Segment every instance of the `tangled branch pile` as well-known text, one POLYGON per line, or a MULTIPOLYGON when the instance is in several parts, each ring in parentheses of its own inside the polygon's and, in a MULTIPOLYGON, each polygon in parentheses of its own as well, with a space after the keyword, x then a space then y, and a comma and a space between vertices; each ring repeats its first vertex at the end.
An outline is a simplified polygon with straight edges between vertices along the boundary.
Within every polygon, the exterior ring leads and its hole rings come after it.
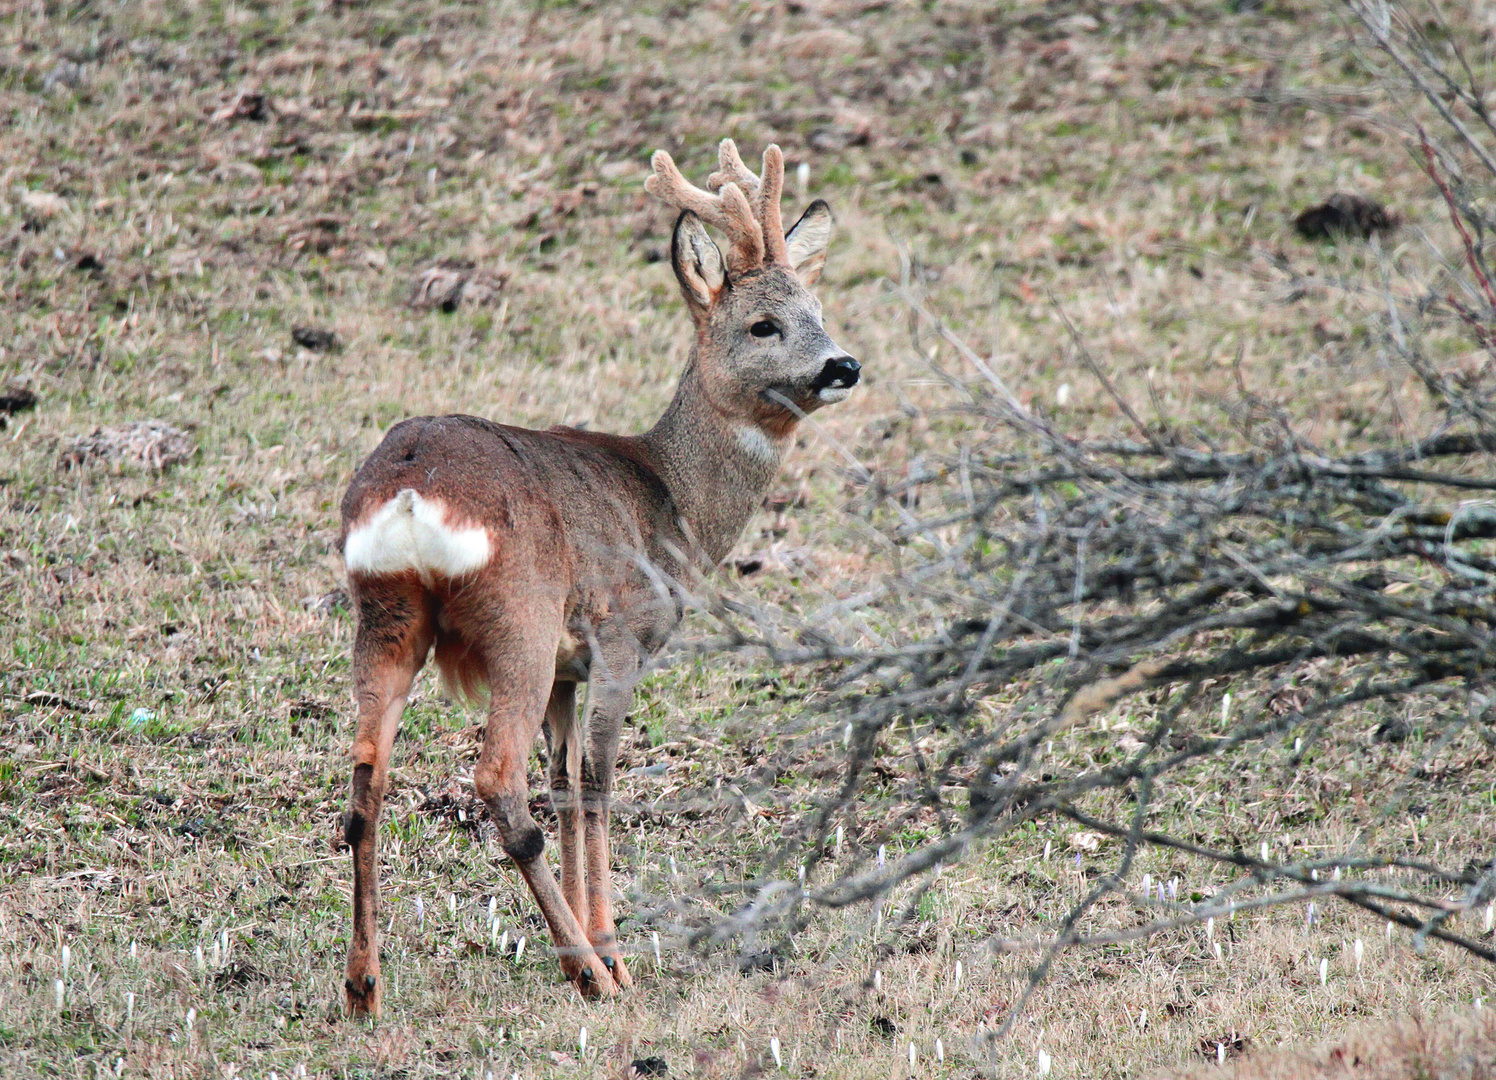
MULTIPOLYGON (((1104 832, 1176 847, 1180 841, 1085 815, 1072 802, 1090 790, 1142 785, 1135 821, 1143 822, 1147 786, 1194 759, 1289 737, 1302 752, 1330 720, 1350 706, 1421 696, 1451 739, 1467 725, 1496 747, 1489 682, 1496 660, 1496 506, 1467 497, 1496 487, 1486 455, 1496 452, 1496 428, 1474 424, 1395 449, 1328 457, 1301 443, 1286 422, 1258 425, 1259 446, 1232 452, 1182 446, 1160 438, 1134 444, 1070 442, 1037 419, 1009 412, 1004 422, 1025 424, 1043 448, 1037 460, 998 459, 954 463, 968 507, 905 526, 905 533, 934 535, 959 518, 961 538, 913 575, 926 599, 967 614, 917 646, 862 658, 847 674, 862 683, 852 712, 854 777, 877 736, 903 723, 960 726, 968 735, 924 776, 922 802, 965 817, 946 837, 893 870, 839 882, 816 898, 838 904, 878 894, 895 879, 930 869, 974 840, 1052 811, 1104 832), (1152 735, 1123 762, 1077 775, 1036 780, 1033 765, 1045 743, 1070 726, 1145 691, 1166 691, 1152 735), (1184 718, 1209 688, 1251 678, 1248 706, 1213 734, 1187 734, 1184 718), (993 723, 972 723, 979 701, 1002 698, 993 723), (952 790, 965 792, 966 806, 952 805, 952 790)), ((1453 910, 1490 901, 1496 881, 1454 869, 1438 879, 1473 885, 1463 905, 1427 902, 1428 920, 1375 909, 1436 936, 1453 910)), ((1265 876, 1312 881, 1307 869, 1267 864, 1234 851, 1209 853, 1265 876)), ((1375 904, 1359 882, 1337 890, 1347 898, 1375 904)))

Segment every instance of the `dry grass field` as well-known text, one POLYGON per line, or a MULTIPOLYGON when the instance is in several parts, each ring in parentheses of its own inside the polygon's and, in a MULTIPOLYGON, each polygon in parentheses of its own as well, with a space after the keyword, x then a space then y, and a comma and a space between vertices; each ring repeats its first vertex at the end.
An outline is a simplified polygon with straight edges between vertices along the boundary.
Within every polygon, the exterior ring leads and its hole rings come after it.
MULTIPOLYGON (((1079 435, 1123 430, 1123 417, 1078 360, 1066 319, 1121 389, 1204 437, 1230 438, 1229 402, 1244 390, 1291 411, 1320 446, 1342 449, 1419 430, 1430 403, 1366 328, 1386 289, 1432 280, 1456 248, 1445 209, 1395 125, 1407 118, 1344 10, 1330 0, 932 3, 820 0, 683 3, 188 0, 51 3, 0 4, 0 383, 36 394, 0 435, 0 1074, 93 1077, 621 1077, 665 1063, 670 1076, 880 1077, 1246 1075, 1253 1053, 1417 1017, 1432 1031, 1493 995, 1490 967, 1344 907, 1263 908, 1225 922, 1063 953, 1006 1038, 987 1038, 1020 996, 1037 953, 988 943, 1042 938, 1108 859, 1109 846, 1043 819, 948 868, 897 925, 860 906, 821 915, 779 963, 741 973, 736 950, 691 951, 642 915, 676 894, 722 916, 792 816, 837 779, 838 757, 801 738, 822 672, 774 669, 753 656, 687 657, 649 677, 625 741, 614 861, 637 990, 614 1004, 586 1004, 561 980, 533 906, 471 798, 474 723, 424 677, 404 721, 383 825, 387 1015, 374 1027, 338 1020, 351 870, 335 843, 348 779, 350 614, 340 602, 336 506, 355 466, 399 417, 456 410, 521 424, 642 431, 664 407, 687 352, 688 323, 667 263, 671 215, 642 191, 650 151, 665 147, 699 180, 722 136, 785 147, 793 208, 824 196, 839 217, 822 295, 831 333, 864 363, 865 382, 847 403, 819 414, 723 574, 736 595, 796 612, 860 593, 891 569, 848 459, 892 479, 969 438, 953 389, 911 345, 912 311, 890 282, 902 282, 1030 402, 1079 435), (1382 201, 1403 223, 1381 241, 1309 242, 1294 232, 1295 214, 1339 190, 1382 201), (153 419, 182 433, 165 460, 133 457, 97 430, 153 419)), ((1173 826, 1252 847, 1328 851, 1370 819, 1448 865, 1488 861, 1496 822, 1496 772, 1482 743, 1440 745, 1437 798, 1399 802, 1400 784, 1432 759, 1411 714, 1397 742, 1372 737, 1387 716, 1353 714, 1329 729, 1303 765, 1206 763, 1159 799, 1173 826)), ((1086 760, 1143 723, 1126 709, 1054 742, 1056 763, 1086 760)), ((1130 872, 1208 892, 1207 868, 1145 851, 1130 872)), ((848 849, 903 851, 923 836, 886 830, 872 807, 847 834, 848 849)), ((1457 33, 1489 71, 1494 23, 1451 9, 1457 33)), ((1394 1075, 1435 1075, 1466 1040, 1453 1038, 1394 1075)), ((892 745, 878 759, 891 802, 913 762, 892 745)), ((1457 367, 1474 348, 1453 328, 1428 346, 1457 367)), ((1135 927, 1139 914, 1120 901, 1099 912, 1097 930, 1135 927)), ((940 359, 960 380, 977 377, 949 348, 940 359)), ((1490 1076, 1488 1054, 1447 1075, 1490 1076)))

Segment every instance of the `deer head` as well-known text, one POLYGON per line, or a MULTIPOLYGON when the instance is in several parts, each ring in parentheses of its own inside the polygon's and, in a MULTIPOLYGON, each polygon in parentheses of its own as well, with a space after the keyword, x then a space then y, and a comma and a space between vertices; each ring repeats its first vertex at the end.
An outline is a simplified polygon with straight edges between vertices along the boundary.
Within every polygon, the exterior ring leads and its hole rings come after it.
POLYGON ((672 238, 672 264, 698 334, 694 365, 701 389, 717 410, 732 419, 754 423, 773 436, 782 437, 802 414, 844 399, 859 379, 860 366, 824 332, 820 303, 809 290, 823 268, 832 226, 831 210, 823 200, 814 201, 788 233, 783 232, 780 203, 783 184, 783 156, 775 144, 765 149, 760 175, 745 166, 732 140, 720 144, 719 167, 702 190, 687 182, 667 152, 656 151, 646 189, 681 212, 672 238), (706 231, 706 224, 721 229, 731 244, 726 258, 706 231))

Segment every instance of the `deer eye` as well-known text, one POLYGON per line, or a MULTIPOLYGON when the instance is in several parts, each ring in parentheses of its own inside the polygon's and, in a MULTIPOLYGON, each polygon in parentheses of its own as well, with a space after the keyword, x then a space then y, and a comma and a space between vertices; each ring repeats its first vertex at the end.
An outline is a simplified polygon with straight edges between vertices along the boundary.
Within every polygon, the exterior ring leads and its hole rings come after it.
POLYGON ((762 320, 755 323, 749 328, 749 332, 756 338, 766 338, 781 333, 780 327, 774 322, 767 320, 762 320))

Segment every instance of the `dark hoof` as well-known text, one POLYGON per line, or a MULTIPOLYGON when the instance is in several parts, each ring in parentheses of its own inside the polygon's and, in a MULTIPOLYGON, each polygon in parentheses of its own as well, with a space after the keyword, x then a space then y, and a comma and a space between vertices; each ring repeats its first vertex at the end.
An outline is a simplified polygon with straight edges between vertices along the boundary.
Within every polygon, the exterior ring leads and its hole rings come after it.
POLYGON ((377 978, 371 974, 365 974, 360 981, 352 977, 345 977, 344 986, 347 1011, 348 1015, 353 1018, 368 1017, 378 1017, 381 1011, 381 1005, 377 978), (363 984, 360 989, 359 982, 363 984))
POLYGON ((599 963, 599 959, 594 957, 583 963, 572 973, 568 973, 578 992, 585 998, 591 999, 611 997, 617 993, 617 985, 609 970, 599 963))
POLYGON ((611 955, 602 955, 600 958, 612 981, 618 990, 625 991, 631 989, 633 981, 622 959, 611 955))

